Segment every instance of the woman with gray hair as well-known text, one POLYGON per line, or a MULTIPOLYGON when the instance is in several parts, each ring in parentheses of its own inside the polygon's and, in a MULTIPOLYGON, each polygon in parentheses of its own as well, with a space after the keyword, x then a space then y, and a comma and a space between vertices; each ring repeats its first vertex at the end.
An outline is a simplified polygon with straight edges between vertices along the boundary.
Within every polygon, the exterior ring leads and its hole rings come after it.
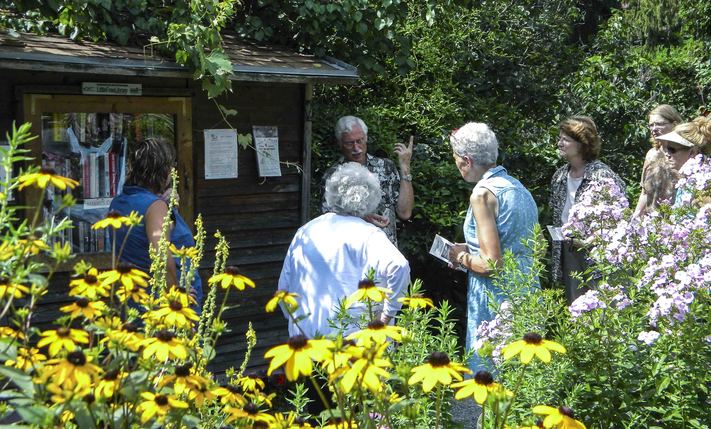
MULTIPOLYGON (((531 250, 524 245, 524 241, 532 236, 534 227, 538 221, 538 210, 532 195, 518 180, 509 175, 503 166, 496 165, 498 154, 498 142, 492 130, 484 123, 468 123, 454 132, 450 138, 455 163, 463 179, 469 183, 475 183, 463 227, 466 244, 455 244, 450 250, 449 258, 453 267, 460 266, 468 272, 466 349, 479 348, 476 335, 481 322, 491 320, 493 316, 489 311, 488 292, 499 302, 503 299, 503 292, 496 287, 490 277, 501 262, 505 251, 511 251, 523 272, 528 272, 532 264, 531 250)), ((468 363, 474 373, 482 363, 475 352, 468 363)))
MULTIPOLYGON (((329 178, 326 184, 325 197, 329 212, 314 219, 299 229, 292 241, 284 261, 277 289, 299 294, 299 306, 292 319, 285 312, 289 325, 289 336, 304 335, 310 338, 335 333, 329 321, 335 318, 341 301, 368 283, 363 282, 372 268, 375 276, 375 283, 392 291, 388 299, 374 316, 376 320, 385 323, 395 316, 401 306, 396 299, 405 295, 410 278, 409 264, 380 228, 361 218, 376 208, 381 198, 380 186, 377 177, 360 164, 352 162, 340 165, 329 178)), ((367 308, 359 304, 347 309, 352 320, 356 323, 362 314, 367 316, 367 308)), ((354 323, 345 328, 345 334, 360 328, 354 323)))

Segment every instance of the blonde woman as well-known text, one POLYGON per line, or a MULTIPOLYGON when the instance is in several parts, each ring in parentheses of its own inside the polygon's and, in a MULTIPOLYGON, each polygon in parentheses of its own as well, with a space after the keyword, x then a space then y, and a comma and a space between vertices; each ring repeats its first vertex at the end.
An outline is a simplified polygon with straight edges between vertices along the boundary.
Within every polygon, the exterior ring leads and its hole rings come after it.
POLYGON ((648 118, 648 125, 650 132, 650 141, 652 146, 646 154, 642 172, 641 182, 642 188, 635 211, 634 216, 640 216, 656 207, 660 202, 668 199, 673 195, 674 183, 673 175, 669 169, 664 153, 661 151, 659 137, 672 131, 675 126, 683 122, 682 118, 678 112, 672 105, 662 104, 650 111, 648 118))

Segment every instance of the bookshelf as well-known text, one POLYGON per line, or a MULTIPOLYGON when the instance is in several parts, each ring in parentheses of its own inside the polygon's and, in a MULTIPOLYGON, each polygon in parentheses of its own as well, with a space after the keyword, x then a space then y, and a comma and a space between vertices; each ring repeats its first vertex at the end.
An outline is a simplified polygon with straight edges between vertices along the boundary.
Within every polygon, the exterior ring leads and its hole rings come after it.
MULTIPOLYGON (((189 139, 189 118, 181 105, 170 104, 169 100, 146 97, 109 97, 50 95, 25 95, 26 117, 33 123, 33 130, 39 137, 30 148, 35 161, 44 168, 50 168, 59 174, 77 180, 80 186, 62 192, 49 187, 42 203, 44 217, 59 219, 68 218, 72 220, 73 227, 62 232, 57 240, 70 243, 74 252, 86 257, 97 256, 96 260, 108 261, 107 254, 111 252, 109 230, 92 230, 91 225, 106 216, 111 200, 120 192, 125 181, 127 156, 134 143, 150 137, 175 143, 178 155, 178 168, 187 183, 180 188, 181 202, 192 202, 192 196, 187 195, 192 187, 192 143, 189 139), (77 203, 70 208, 60 208, 64 193, 71 193, 77 203), (189 151, 180 150, 189 146, 189 151)), ((26 197, 32 207, 37 201, 39 193, 29 191, 26 197)), ((181 206, 181 214, 190 209, 188 214, 192 220, 192 203, 186 208, 181 206)))

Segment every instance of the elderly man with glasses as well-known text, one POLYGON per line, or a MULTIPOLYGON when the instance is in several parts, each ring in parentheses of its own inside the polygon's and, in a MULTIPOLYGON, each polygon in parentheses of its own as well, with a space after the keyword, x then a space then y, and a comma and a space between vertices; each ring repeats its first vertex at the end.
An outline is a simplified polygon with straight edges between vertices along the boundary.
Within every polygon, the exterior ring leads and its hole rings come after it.
MULTIPOLYGON (((410 166, 413 150, 413 138, 411 137, 408 145, 400 143, 395 144, 394 151, 398 158, 399 170, 390 159, 376 157, 367 153, 368 135, 368 127, 360 118, 353 116, 342 116, 335 125, 335 135, 337 144, 342 155, 338 162, 327 171, 324 176, 324 184, 328 180, 338 166, 346 162, 356 162, 364 166, 378 177, 383 195, 381 200, 375 212, 366 214, 363 219, 383 229, 391 242, 397 246, 396 219, 406 220, 411 217, 414 201, 414 196, 410 166)), ((323 212, 327 212, 325 200, 322 204, 323 212)))

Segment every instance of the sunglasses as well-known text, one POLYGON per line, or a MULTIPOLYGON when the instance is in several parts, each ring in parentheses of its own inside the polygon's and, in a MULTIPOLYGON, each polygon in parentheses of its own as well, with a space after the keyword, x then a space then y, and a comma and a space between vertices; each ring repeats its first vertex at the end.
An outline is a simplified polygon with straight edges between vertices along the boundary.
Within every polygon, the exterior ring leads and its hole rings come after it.
POLYGON ((682 151, 686 151, 690 149, 691 148, 681 146, 675 147, 670 146, 666 146, 665 151, 672 155, 678 152, 682 151))

